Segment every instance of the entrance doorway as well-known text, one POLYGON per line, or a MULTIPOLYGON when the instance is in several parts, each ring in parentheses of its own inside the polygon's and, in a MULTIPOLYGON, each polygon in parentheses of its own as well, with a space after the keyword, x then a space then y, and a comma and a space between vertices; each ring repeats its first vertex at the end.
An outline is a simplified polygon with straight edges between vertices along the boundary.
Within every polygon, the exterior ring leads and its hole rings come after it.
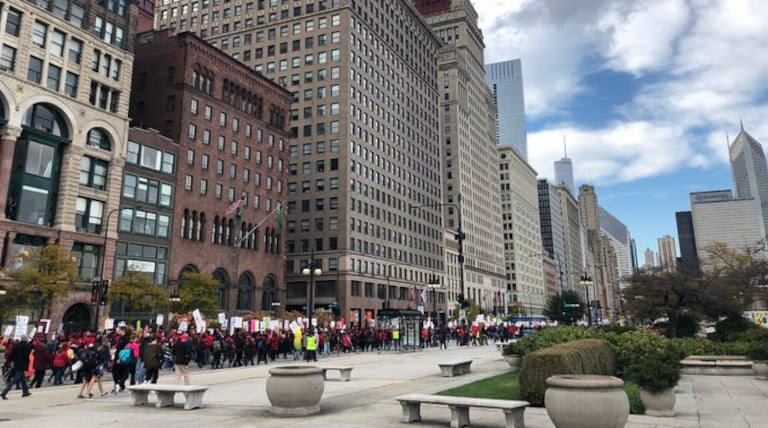
POLYGON ((68 334, 74 332, 78 332, 89 329, 93 325, 90 309, 86 304, 78 303, 69 307, 66 311, 63 317, 63 322, 64 332, 68 334))

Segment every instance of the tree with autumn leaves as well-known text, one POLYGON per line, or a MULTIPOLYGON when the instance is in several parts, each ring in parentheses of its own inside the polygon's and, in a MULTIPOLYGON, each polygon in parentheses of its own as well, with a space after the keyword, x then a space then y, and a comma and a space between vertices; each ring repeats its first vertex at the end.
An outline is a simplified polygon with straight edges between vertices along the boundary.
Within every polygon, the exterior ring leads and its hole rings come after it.
POLYGON ((676 337, 679 323, 682 318, 691 318, 716 320, 723 317, 730 318, 738 318, 756 302, 765 300, 768 281, 768 264, 761 247, 742 249, 734 249, 721 242, 703 248, 702 273, 698 274, 683 270, 668 272, 641 270, 633 275, 630 286, 623 291, 627 312, 638 322, 651 322, 660 318, 668 318, 669 337, 676 337))

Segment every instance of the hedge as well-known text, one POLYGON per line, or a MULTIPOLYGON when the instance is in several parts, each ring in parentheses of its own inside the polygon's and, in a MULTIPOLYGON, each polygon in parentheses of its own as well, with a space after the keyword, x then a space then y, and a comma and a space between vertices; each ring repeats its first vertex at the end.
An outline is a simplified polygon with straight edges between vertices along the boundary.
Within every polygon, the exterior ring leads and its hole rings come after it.
POLYGON ((539 350, 525 355, 521 365, 519 379, 521 396, 523 400, 529 401, 533 406, 544 406, 544 395, 547 387, 546 380, 550 376, 562 374, 580 374, 613 375, 615 371, 615 353, 612 345, 605 340, 597 339, 583 339, 560 344, 539 350))

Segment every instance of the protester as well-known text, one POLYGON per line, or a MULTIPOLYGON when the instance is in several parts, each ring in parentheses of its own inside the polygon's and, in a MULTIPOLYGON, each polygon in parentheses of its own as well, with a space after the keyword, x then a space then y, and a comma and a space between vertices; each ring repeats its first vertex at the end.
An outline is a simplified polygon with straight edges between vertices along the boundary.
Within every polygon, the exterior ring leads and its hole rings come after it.
POLYGON ((28 341, 27 335, 22 335, 19 342, 13 346, 7 358, 12 364, 11 369, 13 373, 0 396, 3 400, 7 400, 7 394, 14 385, 20 384, 22 391, 22 397, 27 397, 31 395, 24 372, 27 370, 30 363, 30 355, 32 348, 28 341))

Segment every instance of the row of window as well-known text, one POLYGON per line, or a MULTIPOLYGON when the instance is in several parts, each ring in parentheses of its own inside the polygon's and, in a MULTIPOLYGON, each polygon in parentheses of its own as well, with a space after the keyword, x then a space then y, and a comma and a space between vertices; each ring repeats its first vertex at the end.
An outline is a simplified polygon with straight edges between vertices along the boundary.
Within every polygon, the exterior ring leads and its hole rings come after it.
MULTIPOLYGON (((315 161, 315 172, 320 173, 324 173, 326 169, 325 164, 325 159, 320 159, 315 161)), ((302 162, 302 175, 309 175, 313 173, 312 166, 312 162, 302 162)), ((289 175, 294 176, 298 175, 298 166, 295 162, 289 165, 289 175)), ((334 171, 338 170, 338 158, 330 159, 330 166, 329 170, 334 171)), ((333 186, 333 181, 336 180, 336 189, 338 184, 338 178, 331 178, 331 186, 333 186)))
POLYGON ((136 165, 167 174, 174 174, 175 170, 175 154, 167 152, 129 140, 127 149, 126 160, 128 164, 136 165))
POLYGON ((149 178, 126 173, 123 180, 123 185, 122 196, 126 199, 142 203, 143 204, 155 205, 165 207, 171 207, 173 199, 173 185, 149 178))
POLYGON ((122 209, 120 212, 119 231, 139 235, 161 238, 168 238, 170 229, 170 216, 153 212, 148 212, 141 209, 122 209))
MULTIPOLYGON (((196 1, 189 4, 162 10, 161 19, 166 20, 169 16, 174 18, 180 16, 185 16, 190 13, 195 15, 199 12, 201 3, 196 1)), ((228 19, 232 13, 236 16, 240 16, 244 13, 249 14, 254 11, 254 2, 246 2, 245 7, 238 3, 233 9, 227 8, 222 10, 223 18, 228 19)), ((280 11, 280 19, 283 20, 293 17, 298 17, 302 15, 302 6, 296 6, 292 8, 293 15, 290 14, 291 9, 284 9, 280 11)), ((305 5, 306 14, 310 14, 315 12, 315 3, 310 3, 305 5)), ((326 0, 320 0, 318 3, 318 10, 323 11, 327 9, 326 0)), ((273 12, 268 15, 269 22, 276 22, 278 17, 277 12, 273 12)), ((265 10, 265 0, 258 0, 256 5, 258 10, 265 10)), ((211 3, 211 0, 202 0, 202 9, 208 9, 211 3)), ((277 0, 270 0, 268 6, 272 8, 277 7, 277 0)), ((221 0, 213 0, 213 7, 217 7, 221 5, 221 0)), ((163 0, 162 5, 164 6, 169 4, 171 0, 163 0)), ((338 6, 339 0, 333 0, 334 8, 338 6)), ((282 3, 287 4, 289 0, 283 0, 282 3)), ((229 0, 225 0, 224 3, 229 3, 229 0)))

